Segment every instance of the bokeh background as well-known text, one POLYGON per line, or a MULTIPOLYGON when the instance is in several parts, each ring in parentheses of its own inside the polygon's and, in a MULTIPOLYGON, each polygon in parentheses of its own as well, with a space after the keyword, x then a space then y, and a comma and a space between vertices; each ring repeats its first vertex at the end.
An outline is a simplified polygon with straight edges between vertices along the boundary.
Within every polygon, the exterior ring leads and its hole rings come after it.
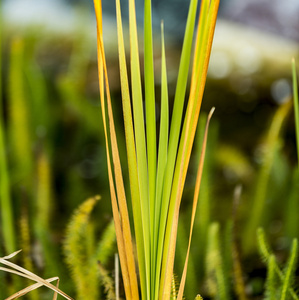
MULTIPOLYGON (((96 53, 96 29, 92 1, 50 0, 1 0, 1 74, 2 118, 4 126, 6 155, 10 180, 9 190, 11 197, 16 238, 15 250, 26 247, 25 253, 30 259, 32 268, 38 273, 61 277, 61 287, 75 297, 76 285, 67 266, 63 245, 66 235, 66 228, 76 208, 86 199, 95 195, 101 195, 101 199, 95 208, 91 219, 92 227, 89 234, 96 245, 112 218, 98 87, 96 53)), ((274 114, 290 99, 292 94, 291 59, 298 57, 299 29, 299 2, 295 0, 222 0, 218 18, 202 109, 203 115, 215 105, 216 109, 212 122, 205 173, 199 207, 199 215, 194 235, 190 276, 185 290, 188 299, 201 292, 208 297, 214 297, 206 283, 207 278, 205 260, 207 239, 207 233, 202 233, 202 228, 215 221, 228 228, 232 221, 232 197, 234 189, 239 183, 244 187, 237 221, 241 229, 238 234, 243 245, 242 229, 250 217, 252 204, 259 185, 259 175, 267 159, 268 147, 278 147, 268 175, 260 185, 266 186, 264 213, 261 223, 266 229, 271 244, 281 260, 285 262, 292 238, 298 236, 298 220, 296 216, 299 190, 292 184, 293 171, 297 163, 294 120, 292 111, 283 119, 283 131, 271 145, 267 137, 274 114), (294 197, 287 194, 294 190, 298 192, 294 197), (294 203, 287 200, 295 197, 294 203)), ((185 0, 153 0, 154 52, 157 73, 160 66, 160 21, 165 24, 170 101, 173 99, 180 54, 189 2, 185 0)), ((120 99, 114 1, 103 1, 104 21, 104 33, 110 82, 122 159, 126 159, 120 99)), ((243 256, 247 294, 261 298, 266 270, 255 250, 243 256)), ((200 146, 200 134, 198 134, 182 205, 182 223, 189 224, 192 194, 196 172, 195 164, 200 146)), ((187 242, 188 225, 181 225, 178 242, 177 271, 180 275, 187 242)), ((143 0, 136 2, 141 46, 143 8, 143 0)), ((105 268, 113 274, 113 257, 116 247, 114 243, 105 262, 105 268)), ((126 1, 121 1, 125 25, 128 13, 126 1)), ((2 239, 0 254, 7 254, 8 248, 2 239)), ((156 89, 158 95, 160 84, 157 74, 156 89)))

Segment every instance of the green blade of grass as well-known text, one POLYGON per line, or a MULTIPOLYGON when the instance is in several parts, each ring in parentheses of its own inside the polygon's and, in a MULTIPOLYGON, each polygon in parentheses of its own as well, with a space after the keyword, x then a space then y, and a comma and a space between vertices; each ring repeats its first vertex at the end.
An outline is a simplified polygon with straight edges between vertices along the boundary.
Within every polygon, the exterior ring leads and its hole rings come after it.
MULTIPOLYGON (((4 240, 4 244, 5 250, 9 253, 16 251, 15 231, 13 223, 13 213, 11 200, 10 193, 10 181, 7 166, 6 142, 5 140, 3 115, 2 90, 2 71, 0 71, 0 192, 1 210, 2 228, 2 232, 4 240)), ((0 70, 2 70, 2 27, 1 25, 0 34, 0 70)), ((2 16, 2 10, 0 6, 0 12, 1 18, 2 16)), ((2 24, 2 17, 0 23, 2 24)))
MULTIPOLYGON (((16 249, 15 231, 14 227, 13 214, 12 204, 10 194, 10 181, 7 166, 6 142, 5 137, 4 130, 2 94, 2 71, 0 71, 0 192, 2 229, 5 250, 9 253, 13 253, 16 249)), ((2 27, 1 25, 0 34, 0 70, 2 70, 2 27)), ((2 16, 2 10, 0 7, 0 15, 2 16)), ((2 17, 1 18, 0 22, 2 26, 2 17)))
POLYGON ((139 188, 141 203, 141 213, 143 222, 145 261, 146 282, 147 290, 147 299, 150 299, 150 267, 151 263, 150 248, 150 211, 148 181, 148 176, 147 155, 145 137, 144 119, 142 97, 139 56, 136 19, 135 4, 134 0, 129 0, 129 20, 130 42, 131 70, 132 99, 133 103, 133 111, 137 160, 139 184, 139 188))
POLYGON ((287 299, 288 295, 288 290, 292 287, 294 276, 294 274, 296 270, 296 265, 298 257, 298 240, 296 239, 294 239, 292 245, 289 261, 285 272, 284 277, 281 295, 280 300, 284 300, 287 299))
MULTIPOLYGON (((179 69, 176 89, 171 123, 170 130, 170 136, 166 169, 165 181, 163 191, 163 199, 169 199, 172 182, 174 166, 177 153, 176 149, 178 144, 181 125, 182 115, 187 83, 191 52, 193 35, 195 20, 197 6, 198 0, 191 0, 190 4, 183 45, 179 69)), ((168 201, 163 201, 162 211, 161 215, 162 217, 161 221, 162 231, 164 231, 164 227, 166 222, 166 218, 168 207, 168 201)))
POLYGON ((256 186, 255 191, 254 189, 253 203, 250 216, 246 225, 245 230, 243 242, 243 248, 247 253, 252 252, 256 243, 255 244, 256 231, 262 220, 262 215, 267 195, 267 191, 271 169, 273 162, 275 152, 281 130, 285 120, 291 108, 291 101, 288 101, 279 108, 274 115, 266 138, 265 145, 266 149, 263 164, 258 174, 256 186))
POLYGON ((293 87, 293 95, 294 105, 295 123, 296 138, 297 146, 297 151, 298 167, 299 169, 299 107, 298 92, 297 77, 296 72, 296 68, 295 59, 293 59, 292 62, 292 69, 293 87))
POLYGON ((138 262, 140 275, 141 289, 143 298, 146 298, 146 276, 145 271, 144 232, 143 219, 142 219, 138 176, 136 156, 136 152, 134 136, 130 96, 127 72, 124 42, 120 6, 120 0, 116 1, 117 26, 118 36, 118 48, 120 72, 122 99, 124 122, 126 141, 127 156, 129 172, 129 176, 133 211, 134 225, 137 248, 138 262))
MULTIPOLYGON (((199 72, 199 64, 200 60, 204 56, 199 54, 204 51, 198 51, 203 48, 207 46, 204 44, 206 24, 208 25, 207 19, 209 7, 210 5, 209 1, 202 0, 200 10, 200 16, 198 22, 199 22, 197 26, 197 32, 195 44, 194 50, 195 49, 193 64, 192 68, 194 69, 198 69, 199 72)), ((195 77, 193 76, 192 80, 194 81, 195 77)), ((195 83, 190 83, 193 84, 195 83)))
MULTIPOLYGON (((212 1, 210 7, 208 15, 209 22, 209 26, 206 26, 204 33, 205 43, 207 44, 207 48, 200 49, 195 49, 195 56, 200 55, 202 50, 202 68, 198 68, 196 65, 192 72, 192 81, 186 116, 185 118, 182 135, 180 143, 171 193, 165 238, 165 243, 163 251, 163 259, 165 264, 162 269, 162 279, 165 273, 173 269, 174 255, 177 227, 177 221, 181 198, 192 148, 202 99, 205 83, 213 36, 215 27, 219 3, 219 1, 212 1), (197 80, 193 80, 195 76, 197 80)), ((169 275, 167 275, 168 281, 167 285, 165 284, 166 291, 169 290, 169 275)), ((197 32, 201 32, 199 28, 197 32)))
POLYGON ((276 299, 277 289, 276 276, 277 278, 275 271, 275 264, 276 266, 275 256, 272 254, 269 258, 269 260, 267 266, 267 277, 265 285, 265 299, 270 300, 274 300, 276 299))
MULTIPOLYGON (((269 263, 269 259, 273 256, 273 254, 269 247, 268 243, 266 240, 265 233, 263 228, 259 227, 257 230, 258 249, 262 258, 267 264, 269 263)), ((284 275, 277 263, 274 259, 273 266, 274 270, 281 282, 285 281, 284 280, 284 275)), ((294 290, 290 285, 288 288, 288 292, 289 292, 292 298, 292 299, 297 300, 299 299, 294 290)))
POLYGON ((290 188, 290 192, 289 192, 287 205, 285 211, 284 219, 285 229, 285 233, 287 237, 291 240, 294 238, 298 238, 299 236, 299 218, 298 214, 299 208, 299 197, 298 193, 299 189, 299 168, 294 168, 290 188))
POLYGON ((207 251, 206 261, 207 285, 210 296, 215 297, 219 297, 219 299, 227 300, 231 298, 230 297, 228 287, 228 278, 226 277, 225 266, 223 259, 222 250, 222 246, 220 238, 220 223, 212 223, 209 228, 208 236, 207 251))
POLYGON ((118 149, 112 110, 110 93, 104 49, 102 31, 102 13, 101 0, 95 0, 94 3, 97 21, 97 39, 98 45, 97 49, 98 53, 98 69, 100 93, 105 139, 108 169, 109 182, 111 195, 111 200, 119 253, 126 294, 127 299, 139 300, 139 295, 137 281, 137 277, 135 265, 131 233, 124 187, 118 149), (108 137, 106 119, 106 105, 104 95, 104 81, 106 86, 107 104, 109 127, 110 131, 109 134, 110 140, 108 137), (117 197, 115 192, 114 181, 109 150, 109 139, 111 143, 111 149, 113 161, 117 197))
POLYGON ((236 294, 240 300, 247 300, 245 284, 243 277, 243 270, 241 260, 241 255, 238 242, 238 233, 237 218, 238 210, 240 203, 242 191, 242 185, 237 185, 234 191, 233 203, 232 218, 232 230, 230 245, 231 243, 231 250, 229 255, 232 259, 233 273, 234 289, 236 294))
POLYGON ((5 143, 4 129, 2 109, 2 92, 0 88, 0 189, 1 209, 2 231, 4 241, 4 245, 5 249, 8 253, 14 252, 16 249, 16 241, 15 237, 16 237, 15 231, 12 205, 10 193, 10 180, 7 165, 6 142, 5 143))
MULTIPOLYGON (((156 173, 156 128, 155 105, 154 69, 153 54, 152 29, 151 2, 152 0, 145 0, 144 5, 144 71, 145 93, 146 121, 147 150, 148 162, 148 181, 149 195, 150 211, 151 233, 151 245, 153 245, 155 237, 154 232, 155 204, 155 195, 156 173)), ((153 266, 156 264, 150 264, 153 266)))
MULTIPOLYGON (((156 182, 155 211, 154 218, 154 232, 153 255, 153 261, 155 262, 157 258, 157 246, 159 235, 158 228, 159 230, 159 224, 161 209, 161 199, 163 188, 164 177, 167 158, 168 141, 169 121, 168 93, 167 76, 166 61, 165 50, 164 29, 163 22, 161 25, 161 41, 162 45, 161 70, 161 112, 159 140, 158 159, 157 173, 156 182)), ((157 263, 158 264, 153 264, 155 268, 155 272, 153 274, 154 278, 153 281, 155 294, 154 299, 157 299, 159 290, 159 281, 160 275, 161 265, 157 263)))
MULTIPOLYGON (((173 177, 173 173, 177 152, 177 148, 181 126, 182 115, 187 83, 190 59, 193 35, 197 6, 198 0, 191 0, 189 8, 188 17, 185 32, 183 45, 177 81, 171 125, 166 168, 165 170, 163 191, 161 200, 157 199, 162 202, 159 226, 157 257, 157 263, 161 265, 164 245, 164 240, 166 225, 171 188, 173 177)), ((159 297, 161 299, 163 291, 164 282, 163 275, 161 277, 159 297)))
POLYGON ((202 148, 199 163, 197 175, 195 188, 192 208, 192 212, 190 228, 188 246, 186 258, 180 285, 177 300, 179 300, 183 299, 183 293, 186 280, 188 264, 191 242, 196 211, 201 181, 204 163, 206 147, 208 134, 208 131, 210 120, 214 111, 214 107, 209 113, 206 125, 205 130, 202 148))
POLYGON ((10 114, 9 125, 9 130, 13 152, 13 161, 18 179, 22 181, 26 189, 30 190, 31 182, 31 175, 33 162, 32 158, 31 143, 31 119, 29 115, 26 94, 23 70, 24 64, 24 41, 19 38, 15 38, 12 42, 10 63, 11 63, 9 75, 9 110, 10 114))

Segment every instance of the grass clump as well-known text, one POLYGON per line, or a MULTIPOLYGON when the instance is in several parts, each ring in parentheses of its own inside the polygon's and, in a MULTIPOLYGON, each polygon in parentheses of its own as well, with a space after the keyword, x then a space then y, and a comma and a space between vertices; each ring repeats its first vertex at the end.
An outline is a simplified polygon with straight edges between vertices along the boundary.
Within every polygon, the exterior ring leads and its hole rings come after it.
MULTIPOLYGON (((180 203, 199 115, 219 2, 215 1, 202 1, 201 14, 198 24, 193 63, 190 60, 197 5, 197 0, 191 0, 181 58, 170 128, 168 128, 168 100, 166 66, 164 40, 162 27, 161 111, 163 112, 160 127, 160 141, 158 152, 158 157, 156 157, 156 122, 155 109, 151 13, 151 1, 145 1, 144 25, 145 119, 143 113, 143 98, 142 93, 135 7, 134 1, 129 0, 130 59, 131 87, 129 87, 120 7, 120 3, 116 0, 118 42, 122 100, 131 193, 141 291, 142 299, 169 299, 171 295, 171 287, 180 203), (183 109, 190 64, 192 65, 191 86, 186 114, 183 119, 183 109)), ((138 299, 139 295, 128 212, 112 109, 103 41, 101 1, 94 1, 97 20, 98 46, 98 65, 102 112, 104 125, 109 179, 116 233, 126 295, 127 299, 138 299), (103 97, 106 91, 107 100, 103 97)), ((204 158, 206 140, 206 136, 199 165, 190 233, 191 238, 204 158)), ((189 251, 188 252, 177 299, 182 299, 184 289, 189 251)))
MULTIPOLYGON (((218 1, 202 1, 196 35, 194 31, 199 2, 191 0, 176 87, 172 92, 171 85, 169 50, 164 41, 164 23, 161 24, 160 70, 156 70, 153 56, 154 42, 151 24, 151 1, 145 0, 143 47, 137 29, 134 1, 129 0, 130 63, 127 59, 120 3, 116 1, 118 52, 121 87, 109 86, 102 34, 100 1, 95 1, 98 24, 98 71, 95 50, 88 41, 76 32, 74 41, 69 37, 49 39, 46 47, 42 37, 33 32, 17 37, 3 37, 1 94, 0 125, 0 154, 1 256, 22 249, 16 264, 25 266, 37 283, 22 292, 36 291, 25 296, 31 299, 53 297, 52 292, 38 288, 51 282, 61 277, 61 289, 80 299, 118 299, 124 295, 129 299, 192 299, 196 298, 247 299, 257 296, 273 299, 296 299, 298 219, 298 168, 290 154, 295 148, 298 156, 298 101, 295 62, 292 66, 293 71, 295 126, 291 122, 292 101, 273 108, 269 125, 261 135, 264 147, 257 161, 254 154, 222 139, 222 127, 213 119, 207 140, 207 132, 212 112, 199 116, 218 5, 218 1), (118 282, 117 261, 113 278, 112 258, 116 250, 115 238, 117 238, 123 285, 118 282), (232 204, 230 193, 239 183, 243 186, 242 199, 239 204, 232 204), (265 268, 261 270, 257 254, 258 244, 263 255, 265 268), (35 278, 32 271, 50 279, 45 281, 35 278), (103 200, 99 206, 95 197, 89 197, 100 193, 103 200), (123 105, 114 105, 119 91, 123 105), (98 101, 97 70, 100 84, 100 102, 98 101), (274 250, 269 250, 265 240, 266 234, 274 250), (57 59, 57 67, 49 66, 49 61, 57 59), (196 236, 196 243, 191 244, 191 235, 196 236), (102 108, 103 124, 98 120, 102 108), (265 229, 258 229, 258 243, 255 232, 260 225, 265 229), (112 213, 110 205, 108 186, 112 201, 112 213), (197 204, 200 211, 195 218, 197 204), (143 56, 144 69, 139 59, 143 56), (115 223, 109 222, 113 214, 115 223), (254 282, 258 282, 260 287, 255 288, 254 282), (107 154, 108 168, 105 160, 107 154)), ((0 297, 4 299, 22 288, 23 280, 11 279, 6 272, 1 272, 0 297)), ((54 289, 54 298, 59 290, 54 289)))

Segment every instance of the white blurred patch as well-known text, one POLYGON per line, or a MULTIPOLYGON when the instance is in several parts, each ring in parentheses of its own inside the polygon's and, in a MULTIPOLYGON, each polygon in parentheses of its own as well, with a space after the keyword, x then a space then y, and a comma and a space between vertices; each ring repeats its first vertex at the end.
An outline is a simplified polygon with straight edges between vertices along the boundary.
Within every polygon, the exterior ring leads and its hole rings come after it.
POLYGON ((242 46, 236 56, 236 61, 237 65, 242 73, 246 75, 251 74, 252 74, 258 71, 261 65, 261 56, 257 48, 253 47, 248 44, 242 46))
POLYGON ((228 54, 223 51, 215 51, 213 52, 212 53, 209 68, 209 75, 214 78, 219 79, 227 77, 230 73, 232 68, 232 63, 230 59, 228 54))
POLYGON ((20 25, 25 25, 32 24, 41 26, 46 27, 51 27, 51 29, 65 30, 69 29, 74 26, 75 22, 75 17, 74 10, 67 6, 56 0, 10 0, 8 1, 4 1, 3 6, 3 14, 5 18, 5 21, 20 25))
POLYGON ((292 92, 291 84, 289 81, 289 80, 282 78, 283 79, 276 80, 271 86, 271 94, 273 98, 276 102, 280 104, 285 102, 292 92))

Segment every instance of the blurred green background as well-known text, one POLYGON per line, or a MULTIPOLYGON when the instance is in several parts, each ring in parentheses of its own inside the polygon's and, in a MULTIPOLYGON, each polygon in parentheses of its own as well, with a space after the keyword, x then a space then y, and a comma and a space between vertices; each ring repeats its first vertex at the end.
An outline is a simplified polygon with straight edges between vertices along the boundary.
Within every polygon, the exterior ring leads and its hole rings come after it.
MULTIPOLYGON (((114 282, 114 254, 117 250, 114 240, 110 200, 98 87, 96 53, 95 20, 90 3, 67 4, 54 1, 37 2, 28 1, 26 6, 17 0, 13 6, 9 1, 2 2, 1 33, 1 83, 0 87, 1 103, 0 116, 1 146, 1 204, 0 257, 22 248, 22 253, 18 255, 17 263, 44 277, 60 276, 60 288, 77 299, 83 299, 80 289, 90 281, 90 289, 98 290, 86 299, 106 298, 105 288, 114 282), (78 211, 76 220, 75 210, 87 199, 99 194, 102 198, 95 206, 88 222, 78 211), (67 225, 78 223, 77 232, 67 231, 67 225), (100 266, 89 272, 97 262, 101 261, 100 266)), ((292 105, 291 58, 299 56, 296 35, 287 34, 281 29, 271 32, 253 21, 241 22, 242 11, 240 7, 238 18, 229 12, 234 1, 223 1, 217 26, 204 98, 201 118, 182 204, 176 259, 176 272, 180 277, 186 250, 193 191, 206 114, 213 105, 216 109, 211 125, 203 180, 201 189, 186 287, 186 299, 193 299, 198 292, 207 298, 234 298, 239 296, 234 283, 236 258, 231 255, 236 244, 241 258, 245 289, 248 297, 262 297, 267 270, 258 253, 256 228, 262 225, 279 264, 286 263, 293 238, 299 237, 299 182, 294 115, 292 105), (233 204, 233 192, 238 185, 242 185, 240 204, 233 204), (221 286, 216 270, 222 271, 225 293, 218 292, 221 286), (221 259, 210 258, 212 252, 221 259)), ((156 1, 155 25, 164 17, 168 34, 166 47, 170 98, 173 98, 184 24, 183 13, 188 7, 187 1, 176 1, 173 9, 167 12, 168 2, 162 1, 159 6, 156 1), (177 7, 182 7, 182 20, 176 20, 177 7)), ((108 63, 108 70, 122 162, 126 159, 121 107, 115 23, 108 6, 104 21, 104 34, 108 63)), ((0 281, 0 298, 2 299, 30 283, 9 276, 2 271, 0 281)), ((159 34, 154 38, 156 67, 158 72, 160 61, 159 34)), ((26 297, 45 300, 49 292, 45 289, 26 297)), ((156 80, 157 96, 161 88, 158 74, 156 80)), ((126 165, 122 170, 126 175, 126 165)))

